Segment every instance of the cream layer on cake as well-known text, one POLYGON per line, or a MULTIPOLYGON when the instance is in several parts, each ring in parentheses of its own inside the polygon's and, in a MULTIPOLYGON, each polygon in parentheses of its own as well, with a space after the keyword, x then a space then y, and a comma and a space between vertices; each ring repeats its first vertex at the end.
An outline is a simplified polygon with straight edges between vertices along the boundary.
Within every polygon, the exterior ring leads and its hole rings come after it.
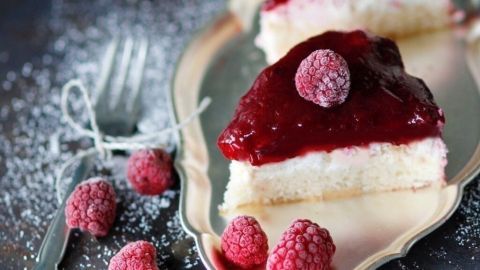
POLYGON ((438 138, 427 138, 407 144, 395 145, 388 143, 372 143, 367 147, 355 147, 340 148, 330 152, 321 151, 313 152, 286 160, 282 162, 270 163, 259 166, 254 166, 245 161, 232 161, 230 165, 230 178, 221 208, 224 212, 244 205, 259 204, 267 204, 296 201, 310 199, 327 199, 373 192, 397 190, 441 185, 445 183, 444 168, 447 162, 446 157, 447 149, 442 139, 438 138))
POLYGON ((273 63, 283 56, 291 48, 298 43, 308 38, 330 30, 344 30, 364 29, 378 35, 394 38, 446 27, 449 23, 450 0, 290 0, 285 3, 279 4, 269 9, 263 9, 260 14, 260 32, 256 39, 256 45, 265 52, 268 63, 273 63))

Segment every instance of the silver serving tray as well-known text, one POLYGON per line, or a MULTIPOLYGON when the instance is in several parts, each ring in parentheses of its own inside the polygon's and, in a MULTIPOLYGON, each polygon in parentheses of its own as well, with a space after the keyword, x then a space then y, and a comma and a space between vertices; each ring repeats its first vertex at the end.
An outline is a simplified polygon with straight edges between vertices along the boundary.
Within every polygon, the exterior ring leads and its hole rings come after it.
MULTIPOLYGON (((480 156, 480 95, 475 81, 480 82, 479 77, 471 74, 480 74, 480 69, 477 65, 479 46, 474 42, 467 43, 456 37, 452 30, 423 35, 398 42, 407 70, 413 75, 423 78, 432 91, 438 104, 445 110, 446 120, 444 138, 449 149, 447 171, 448 185, 442 188, 372 194, 347 199, 322 202, 307 202, 240 210, 235 214, 248 214, 257 217, 269 237, 269 246, 273 247, 283 230, 296 218, 310 218, 330 230, 337 248, 333 264, 336 269, 367 269, 374 268, 394 258, 403 256, 415 242, 438 227, 448 219, 458 206, 464 186, 479 172, 480 156)), ((208 269, 224 269, 219 251, 219 238, 229 218, 219 215, 218 205, 222 203, 224 191, 229 177, 228 162, 220 153, 216 145, 217 136, 231 118, 239 98, 247 91, 258 73, 266 64, 262 53, 254 46, 253 41, 258 29, 245 30, 243 22, 232 13, 226 12, 201 31, 186 49, 178 65, 173 84, 172 99, 176 121, 182 121, 194 111, 202 97, 209 96, 214 101, 206 111, 178 134, 179 146, 175 164, 182 182, 181 191, 180 213, 183 226, 195 239, 202 260, 208 269)))

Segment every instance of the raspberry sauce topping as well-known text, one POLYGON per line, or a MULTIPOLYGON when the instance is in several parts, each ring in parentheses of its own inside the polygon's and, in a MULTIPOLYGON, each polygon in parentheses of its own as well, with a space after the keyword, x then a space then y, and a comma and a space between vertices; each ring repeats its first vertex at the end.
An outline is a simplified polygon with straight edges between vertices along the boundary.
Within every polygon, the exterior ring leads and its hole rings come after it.
POLYGON ((248 161, 253 165, 260 165, 273 162, 278 162, 313 151, 331 151, 337 148, 353 146, 365 146, 374 142, 389 142, 395 144, 401 144, 432 136, 440 136, 445 117, 433 100, 433 96, 423 81, 406 73, 396 44, 388 39, 370 35, 362 31, 353 32, 328 32, 310 39, 296 46, 284 57, 261 72, 251 88, 241 99, 232 120, 218 138, 218 145, 225 157, 232 160, 248 161), (301 97, 295 87, 295 75, 301 62, 313 52, 320 49, 331 49, 344 58, 349 68, 351 81, 349 94, 344 103, 331 108, 324 108, 301 97))

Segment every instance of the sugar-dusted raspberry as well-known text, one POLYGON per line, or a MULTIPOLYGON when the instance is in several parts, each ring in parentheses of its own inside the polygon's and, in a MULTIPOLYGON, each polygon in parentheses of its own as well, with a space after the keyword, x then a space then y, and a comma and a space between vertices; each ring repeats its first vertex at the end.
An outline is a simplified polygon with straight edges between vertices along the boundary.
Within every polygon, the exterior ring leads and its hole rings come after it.
POLYGON ((145 150, 141 150, 134 153, 129 157, 127 168, 127 176, 134 189, 139 193, 145 195, 158 195, 162 193, 173 184, 172 167, 172 161, 168 153, 161 149, 156 149, 152 150, 149 149, 145 150))
POLYGON ((116 209, 116 204, 115 200, 116 196, 115 192, 111 184, 101 178, 92 178, 79 184, 69 196, 65 210, 66 222, 70 228, 78 228, 82 230, 90 232, 93 236, 106 236, 114 221, 116 209))
POLYGON ((334 253, 336 248, 328 231, 317 224, 305 219, 304 221, 300 219, 295 221, 283 234, 279 242, 274 248, 267 261, 267 269, 270 270, 290 269, 294 270, 299 269, 311 269, 320 270, 329 269, 332 259, 334 253))
POLYGON ((344 102, 348 95, 350 88, 350 74, 348 65, 343 57, 331 50, 317 50, 313 52, 299 64, 295 77, 295 83, 297 90, 302 97, 319 105, 326 108, 335 106, 344 102))
POLYGON ((149 242, 145 241, 137 241, 128 244, 121 249, 118 253, 111 258, 108 268, 108 270, 159 270, 156 262, 156 250, 154 246, 149 242))
POLYGON ((234 265, 241 268, 250 268, 254 266, 263 264, 267 260, 268 252, 268 240, 266 235, 259 224, 256 219, 250 216, 238 216, 231 221, 223 232, 221 239, 221 248, 224 255, 227 260, 234 265))

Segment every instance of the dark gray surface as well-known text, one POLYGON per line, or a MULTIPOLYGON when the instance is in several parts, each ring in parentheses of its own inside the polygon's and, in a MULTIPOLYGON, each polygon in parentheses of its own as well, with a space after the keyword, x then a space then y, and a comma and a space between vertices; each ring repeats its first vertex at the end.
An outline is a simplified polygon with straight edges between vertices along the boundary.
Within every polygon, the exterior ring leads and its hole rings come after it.
MULTIPOLYGON (((69 31, 73 28, 81 34, 91 32, 91 26, 95 26, 102 36, 127 28, 131 24, 140 25, 147 34, 155 37, 165 50, 160 59, 151 59, 166 67, 158 71, 163 86, 152 86, 153 90, 164 91, 168 86, 176 60, 195 31, 222 9, 223 1, 165 0, 159 1, 38 1, 30 0, 18 1, 9 0, 0 2, 0 209, 0 269, 30 269, 44 233, 52 216, 47 214, 55 209, 56 203, 51 183, 38 179, 51 176, 55 170, 68 156, 53 157, 46 154, 38 168, 20 171, 28 167, 24 163, 38 164, 38 156, 24 147, 23 136, 32 141, 35 148, 48 147, 40 138, 67 129, 60 120, 58 104, 53 97, 58 97, 58 87, 67 79, 75 75, 77 66, 67 64, 88 61, 99 56, 90 52, 94 46, 69 31), (84 50, 85 54, 72 54, 72 50, 59 50, 62 39, 77 50, 84 50), (26 67, 29 62, 40 74, 29 76, 19 76, 26 67), (106 27, 102 20, 118 17, 118 29, 106 27), (24 195, 35 199, 20 199, 18 186, 10 182, 19 180, 24 195), (41 72, 47 72, 49 84, 42 80, 41 72), (19 126, 27 126, 36 130, 30 134, 25 128, 18 130, 19 126), (45 114, 39 116, 35 109, 40 106, 45 114), (52 110, 46 109, 52 94, 52 110), (9 107, 9 113, 1 114, 3 107, 9 107), (12 81, 12 72, 17 75, 12 81), (31 185, 35 181, 39 181, 38 185, 31 185), (17 170, 15 176, 11 170, 17 170), (40 176, 37 171, 44 171, 40 176)), ((178 201, 178 183, 169 194, 157 200, 141 198, 131 194, 123 181, 115 185, 120 198, 118 208, 119 216, 110 235, 102 239, 94 239, 85 234, 76 233, 72 238, 62 268, 67 269, 105 269, 109 258, 129 240, 150 239, 157 245, 160 269, 202 269, 192 242, 180 228, 177 215, 178 201), (131 205, 143 203, 147 205, 159 202, 168 202, 163 208, 156 209, 161 212, 149 216, 150 220, 142 220, 142 214, 149 212, 131 205), (144 224, 151 227, 145 229, 144 224)), ((460 208, 446 224, 415 245, 406 257, 387 264, 381 269, 480 269, 480 184, 478 179, 468 186, 460 208)), ((96 173, 112 178, 119 176, 117 165, 99 164, 96 173)), ((76 148, 76 137, 65 132, 67 140, 65 147, 76 148)))

